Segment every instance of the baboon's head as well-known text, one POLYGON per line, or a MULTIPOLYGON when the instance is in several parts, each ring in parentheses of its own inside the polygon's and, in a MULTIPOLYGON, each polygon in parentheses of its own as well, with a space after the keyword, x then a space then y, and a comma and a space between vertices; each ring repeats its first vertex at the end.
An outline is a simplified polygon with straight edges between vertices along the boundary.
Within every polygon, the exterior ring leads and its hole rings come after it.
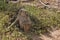
POLYGON ((22 16, 28 16, 28 12, 24 9, 20 9, 20 11, 18 13, 22 16))

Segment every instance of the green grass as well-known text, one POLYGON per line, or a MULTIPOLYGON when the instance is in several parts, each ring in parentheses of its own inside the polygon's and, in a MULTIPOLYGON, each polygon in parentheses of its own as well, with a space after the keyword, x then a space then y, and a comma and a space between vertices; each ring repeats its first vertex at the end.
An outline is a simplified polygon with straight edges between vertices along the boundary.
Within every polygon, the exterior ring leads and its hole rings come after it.
MULTIPOLYGON (((57 11, 53 9, 51 10, 50 9, 42 9, 42 8, 39 9, 35 7, 27 6, 25 8, 26 8, 26 10, 29 12, 33 21, 35 22, 35 26, 32 27, 35 27, 38 30, 40 28, 44 29, 44 28, 50 28, 50 27, 60 27, 59 25, 60 25, 60 21, 59 20, 60 20, 60 13, 57 13, 57 11), (35 19, 34 19, 35 18, 35 19)), ((40 29, 41 30, 41 29, 40 29)), ((45 30, 46 30, 46 29, 45 30)))
POLYGON ((7 9, 8 5, 5 0, 0 0, 0 11, 8 10, 7 9))

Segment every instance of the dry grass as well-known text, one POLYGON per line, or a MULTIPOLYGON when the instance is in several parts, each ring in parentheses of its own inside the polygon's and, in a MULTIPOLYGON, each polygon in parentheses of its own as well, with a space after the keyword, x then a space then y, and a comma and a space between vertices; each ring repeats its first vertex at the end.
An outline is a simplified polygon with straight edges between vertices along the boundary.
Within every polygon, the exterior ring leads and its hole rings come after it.
POLYGON ((53 31, 48 31, 51 33, 47 34, 46 32, 46 35, 41 35, 41 39, 44 40, 60 40, 60 29, 56 29, 54 30, 53 28, 53 31))

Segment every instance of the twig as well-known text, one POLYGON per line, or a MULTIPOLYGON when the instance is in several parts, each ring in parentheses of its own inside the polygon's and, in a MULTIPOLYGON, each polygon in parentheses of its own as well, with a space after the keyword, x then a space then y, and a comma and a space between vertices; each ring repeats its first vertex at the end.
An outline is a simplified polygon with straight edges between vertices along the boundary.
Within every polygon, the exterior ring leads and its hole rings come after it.
POLYGON ((9 29, 11 27, 17 22, 18 18, 16 18, 16 20, 7 28, 9 29))

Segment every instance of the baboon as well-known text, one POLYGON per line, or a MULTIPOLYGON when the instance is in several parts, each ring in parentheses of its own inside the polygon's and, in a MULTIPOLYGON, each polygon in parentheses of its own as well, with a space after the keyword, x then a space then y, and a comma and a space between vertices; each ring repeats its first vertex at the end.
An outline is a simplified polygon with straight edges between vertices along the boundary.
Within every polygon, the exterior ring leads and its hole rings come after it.
POLYGON ((28 32, 30 30, 32 23, 28 14, 28 12, 23 9, 24 10, 20 9, 18 13, 18 19, 20 27, 20 28, 24 29, 25 32, 28 32))

